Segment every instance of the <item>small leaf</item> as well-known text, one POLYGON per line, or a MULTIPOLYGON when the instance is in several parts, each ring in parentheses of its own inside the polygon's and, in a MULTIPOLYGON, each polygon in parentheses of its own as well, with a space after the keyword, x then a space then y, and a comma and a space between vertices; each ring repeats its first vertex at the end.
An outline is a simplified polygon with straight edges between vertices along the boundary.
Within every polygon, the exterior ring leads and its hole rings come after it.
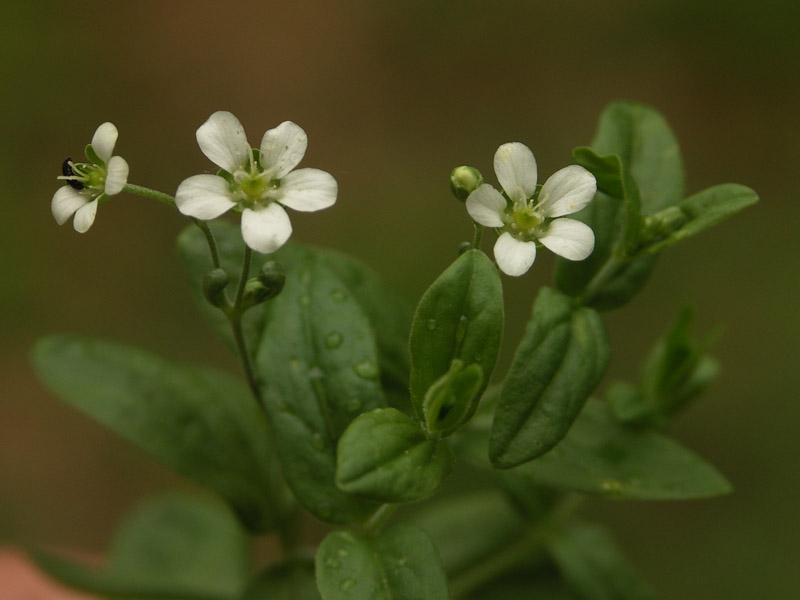
POLYGON ((33 362, 42 381, 68 403, 153 455, 172 468, 201 485, 214 490, 229 502, 249 528, 259 531, 273 528, 290 506, 287 492, 283 486, 270 443, 270 436, 265 419, 247 390, 239 381, 222 372, 207 368, 176 365, 142 350, 101 341, 71 336, 53 336, 39 340, 32 353, 33 362))
POLYGON ((624 499, 653 500, 673 500, 709 497, 729 493, 732 486, 712 465, 668 437, 650 430, 626 427, 617 422, 601 402, 589 401, 566 437, 551 451, 537 460, 517 467, 514 471, 536 483, 572 491, 624 499))
POLYGON ((410 339, 411 362, 412 366, 410 384, 412 401, 417 417, 425 423, 425 397, 433 385, 449 372, 455 359, 467 370, 474 364, 481 368, 483 379, 479 385, 451 386, 448 391, 459 394, 451 400, 452 410, 459 415, 458 421, 449 425, 445 434, 450 433, 469 420, 474 412, 481 394, 488 383, 497 360, 503 325, 503 307, 501 282, 497 270, 485 254, 477 250, 469 250, 460 256, 425 292, 416 310, 412 324, 410 339))
POLYGON ((336 274, 322 263, 311 257, 298 265, 288 279, 282 293, 268 304, 260 345, 256 348, 255 364, 285 477, 300 503, 319 518, 336 524, 360 521, 376 509, 373 503, 348 495, 335 485, 336 443, 355 416, 386 405, 381 388, 377 349, 371 327, 363 311, 336 274))
MULTIPOLYGON (((755 191, 745 186, 737 184, 723 184, 709 188, 691 196, 679 203, 676 207, 682 217, 681 224, 662 239, 652 241, 640 251, 652 254, 669 247, 686 238, 691 237, 754 204, 758 201, 758 196, 755 191)), ((658 214, 653 216, 658 219, 658 214)))
POLYGON ((610 104, 601 115, 591 149, 579 148, 574 151, 574 160, 591 171, 597 179, 600 190, 594 199, 577 217, 593 228, 595 235, 595 248, 591 256, 584 261, 574 262, 559 259, 556 268, 556 283, 560 290, 576 297, 581 296, 586 304, 598 310, 611 310, 628 302, 645 284, 655 264, 655 257, 640 257, 630 262, 628 254, 639 237, 641 215, 650 215, 667 207, 676 205, 682 199, 684 184, 682 163, 676 139, 662 115, 646 105, 621 101, 610 104))
POLYGON ((307 563, 298 561, 293 561, 269 567, 261 572, 248 586, 240 600, 322 600, 317 587, 314 572, 314 566, 312 562, 307 563))
POLYGON ((430 387, 423 402, 423 417, 426 430, 432 434, 447 435, 454 432, 458 426, 468 420, 477 404, 484 386, 483 372, 479 364, 472 364, 464 369, 462 361, 455 359, 451 365, 451 369, 430 387))
POLYGON ((452 469, 453 454, 444 442, 427 439, 420 427, 412 418, 392 408, 373 410, 361 415, 354 420, 339 439, 336 478, 339 488, 349 493, 388 503, 409 502, 422 499, 435 492, 452 469))
POLYGON ((638 576, 622 555, 608 533, 599 526, 581 523, 572 523, 557 530, 548 541, 548 547, 563 577, 569 585, 573 589, 585 600, 650 600, 655 598, 655 593, 645 581, 638 576))
POLYGON ((424 531, 410 524, 402 523, 393 526, 372 539, 349 531, 334 531, 324 539, 317 552, 316 565, 317 584, 323 600, 350 600, 354 599, 387 600, 445 600, 449 598, 446 577, 437 551, 429 537, 424 531))
POLYGON ((552 448, 563 438, 602 376, 609 360, 610 352, 602 321, 594 310, 586 308, 574 308, 571 298, 550 288, 542 288, 533 307, 533 313, 522 340, 516 352, 496 409, 488 451, 493 464, 499 468, 509 468, 540 456, 552 448))
POLYGON ((248 540, 233 515, 216 503, 196 496, 182 493, 170 493, 147 500, 126 518, 115 537, 108 566, 104 569, 91 568, 42 552, 33 553, 37 563, 45 572, 71 586, 106 596, 131 598, 142 597, 169 600, 176 598, 197 599, 237 599, 245 585, 248 568, 248 540))

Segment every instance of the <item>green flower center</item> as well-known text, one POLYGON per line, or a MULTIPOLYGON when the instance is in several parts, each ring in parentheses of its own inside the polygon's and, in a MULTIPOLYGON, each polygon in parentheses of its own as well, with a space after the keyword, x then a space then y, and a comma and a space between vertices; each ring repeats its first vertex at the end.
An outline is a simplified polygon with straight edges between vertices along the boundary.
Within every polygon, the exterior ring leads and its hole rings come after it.
POLYGON ((513 229, 525 234, 530 234, 534 232, 532 231, 542 224, 544 220, 536 211, 529 207, 514 210, 512 216, 512 221, 511 225, 513 229))

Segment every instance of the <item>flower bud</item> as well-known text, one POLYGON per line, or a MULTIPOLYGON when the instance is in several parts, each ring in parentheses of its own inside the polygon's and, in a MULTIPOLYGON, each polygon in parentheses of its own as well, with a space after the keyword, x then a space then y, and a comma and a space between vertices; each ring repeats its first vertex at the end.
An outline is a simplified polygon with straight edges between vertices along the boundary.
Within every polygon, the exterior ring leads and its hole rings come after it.
POLYGON ((224 291, 229 282, 229 278, 226 272, 222 268, 218 268, 211 271, 204 276, 202 284, 202 291, 204 296, 211 305, 218 307, 224 305, 227 301, 224 294, 224 291))
POLYGON ((262 301, 274 298, 281 292, 284 286, 286 278, 285 274, 279 263, 275 261, 267 261, 262 267, 258 275, 257 280, 262 284, 265 289, 264 293, 266 294, 262 301))
POLYGON ((468 196, 484 182, 483 178, 480 172, 473 167, 466 166, 455 167, 451 173, 450 180, 450 187, 451 191, 456 198, 461 201, 465 201, 468 196))

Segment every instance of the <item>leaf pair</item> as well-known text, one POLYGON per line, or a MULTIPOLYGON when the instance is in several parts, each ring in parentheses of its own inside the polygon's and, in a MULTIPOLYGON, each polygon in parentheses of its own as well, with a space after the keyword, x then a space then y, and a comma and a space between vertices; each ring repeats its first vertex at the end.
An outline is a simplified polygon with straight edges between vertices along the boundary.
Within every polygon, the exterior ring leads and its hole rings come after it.
POLYGON ((573 153, 574 161, 596 175, 599 191, 595 198, 577 217, 591 226, 595 234, 595 249, 589 258, 581 262, 557 261, 556 284, 561 291, 579 298, 586 304, 600 310, 609 310, 627 303, 643 286, 654 266, 658 252, 719 222, 757 201, 757 195, 749 188, 735 184, 718 185, 684 199, 684 176, 677 140, 661 114, 646 105, 627 102, 614 102, 602 114, 591 148, 578 148, 573 153))

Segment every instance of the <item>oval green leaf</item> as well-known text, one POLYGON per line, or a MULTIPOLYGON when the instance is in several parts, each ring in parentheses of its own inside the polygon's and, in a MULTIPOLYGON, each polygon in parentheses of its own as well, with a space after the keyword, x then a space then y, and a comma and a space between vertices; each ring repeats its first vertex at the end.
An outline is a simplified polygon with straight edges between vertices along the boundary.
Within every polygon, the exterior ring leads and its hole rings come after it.
POLYGON ((269 431, 265 419, 247 390, 240 381, 222 372, 204 367, 176 365, 144 350, 75 336, 53 336, 41 340, 34 348, 32 358, 39 378, 66 402, 153 455, 167 465, 199 484, 215 491, 228 501, 249 528, 259 531, 274 528, 289 508, 289 496, 280 478, 279 469, 271 447, 269 431))
POLYGON ((483 380, 478 386, 459 386, 450 389, 461 393, 453 401, 451 410, 459 415, 458 421, 448 425, 447 430, 438 432, 445 435, 451 433, 469 420, 474 412, 481 394, 486 387, 496 364, 503 329, 503 310, 502 287, 497 270, 485 254, 473 249, 464 253, 440 275, 424 294, 415 312, 410 335, 411 368, 410 389, 415 412, 421 422, 426 423, 424 403, 429 389, 450 371, 454 360, 459 360, 466 369, 475 364, 482 370, 483 380))
POLYGON ((360 413, 385 406, 385 399, 381 389, 377 350, 369 320, 336 273, 312 257, 298 265, 288 277, 282 293, 268 304, 261 340, 255 355, 255 363, 284 475, 300 503, 319 518, 329 522, 346 523, 361 520, 375 510, 375 504, 347 494, 337 487, 335 481, 337 442, 351 421, 360 413))
POLYGON ((51 576, 75 588, 111 597, 202 600, 232 600, 239 597, 245 584, 249 565, 249 541, 233 515, 222 506, 203 498, 183 493, 170 493, 147 500, 126 517, 114 539, 107 569, 92 568, 41 552, 33 553, 38 565, 51 576))
POLYGON ((348 531, 340 531, 329 534, 319 547, 316 560, 316 578, 323 600, 350 600, 357 598, 376 600, 445 600, 449 598, 446 578, 439 555, 429 536, 421 529, 409 524, 401 523, 391 527, 374 538, 370 538, 348 531))
POLYGON ((361 415, 354 420, 339 439, 336 478, 338 486, 346 492, 388 503, 409 502, 422 499, 434 493, 452 469, 453 455, 445 442, 427 439, 420 427, 412 418, 392 408, 373 410, 361 415))
POLYGON ((550 450, 564 437, 603 374, 611 354, 602 321, 594 310, 586 308, 575 308, 571 298, 550 288, 543 288, 537 297, 531 318, 522 341, 517 349, 497 405, 491 432, 489 451, 492 462, 497 468, 508 468, 536 458, 550 450))
POLYGON ((709 463, 668 437, 650 430, 626 427, 615 420, 604 405, 597 401, 589 401, 564 440, 551 451, 537 460, 512 469, 536 484, 550 486, 572 491, 623 499, 652 500, 676 500, 709 497, 731 492, 730 483, 709 463))

